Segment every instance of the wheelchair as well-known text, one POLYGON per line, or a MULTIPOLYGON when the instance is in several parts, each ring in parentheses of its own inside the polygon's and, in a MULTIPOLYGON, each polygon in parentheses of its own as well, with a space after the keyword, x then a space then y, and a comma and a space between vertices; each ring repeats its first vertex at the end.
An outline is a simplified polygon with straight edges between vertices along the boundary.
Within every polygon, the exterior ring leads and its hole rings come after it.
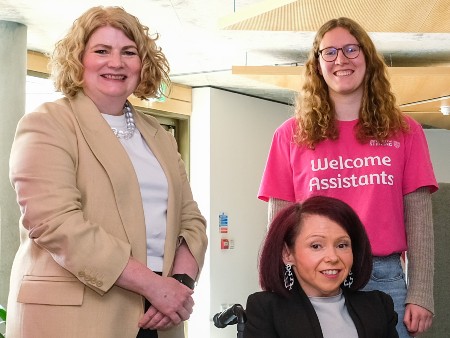
POLYGON ((217 313, 213 316, 213 320, 214 324, 217 328, 224 328, 229 325, 237 325, 237 338, 243 338, 243 336, 246 319, 245 311, 241 304, 235 304, 221 312, 217 313))

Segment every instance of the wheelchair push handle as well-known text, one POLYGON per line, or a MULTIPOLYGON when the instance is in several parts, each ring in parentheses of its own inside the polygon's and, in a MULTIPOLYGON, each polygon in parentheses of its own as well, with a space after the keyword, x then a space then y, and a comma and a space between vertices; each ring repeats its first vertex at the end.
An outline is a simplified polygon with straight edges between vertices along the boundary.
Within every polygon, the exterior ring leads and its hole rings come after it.
POLYGON ((214 325, 218 328, 224 328, 229 325, 240 324, 244 324, 246 320, 245 311, 241 304, 235 304, 221 312, 214 315, 213 319, 214 325))

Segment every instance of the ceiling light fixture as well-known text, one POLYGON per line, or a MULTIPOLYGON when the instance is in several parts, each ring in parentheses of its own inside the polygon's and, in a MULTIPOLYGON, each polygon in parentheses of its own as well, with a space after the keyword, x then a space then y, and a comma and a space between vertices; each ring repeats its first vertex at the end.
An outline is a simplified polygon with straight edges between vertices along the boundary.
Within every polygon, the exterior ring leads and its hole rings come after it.
POLYGON ((448 115, 446 116, 450 115, 450 106, 442 106, 441 105, 440 110, 443 115, 448 115))

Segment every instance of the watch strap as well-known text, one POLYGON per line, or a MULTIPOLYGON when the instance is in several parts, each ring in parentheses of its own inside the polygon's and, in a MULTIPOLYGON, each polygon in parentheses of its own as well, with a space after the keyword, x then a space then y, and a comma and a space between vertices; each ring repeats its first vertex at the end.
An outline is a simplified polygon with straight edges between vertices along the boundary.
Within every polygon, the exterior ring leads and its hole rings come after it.
POLYGON ((185 274, 175 274, 171 276, 171 277, 177 280, 181 283, 185 285, 191 289, 194 290, 195 286, 195 280, 190 277, 189 275, 185 274))

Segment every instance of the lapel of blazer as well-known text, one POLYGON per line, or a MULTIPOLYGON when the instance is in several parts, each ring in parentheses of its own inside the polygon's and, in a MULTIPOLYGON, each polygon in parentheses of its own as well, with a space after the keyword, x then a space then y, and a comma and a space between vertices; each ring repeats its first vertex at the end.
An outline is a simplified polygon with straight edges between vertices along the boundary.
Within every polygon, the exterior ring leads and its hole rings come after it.
POLYGON ((362 313, 366 307, 364 305, 360 307, 356 304, 355 303, 355 298, 353 292, 349 291, 347 288, 343 288, 343 292, 345 297, 345 302, 348 312, 354 323, 359 337, 363 338, 368 336, 367 335, 364 325, 363 324, 362 325, 363 321, 361 317, 365 315, 362 313), (359 310, 360 311, 355 311, 355 304, 359 310))
POLYGON ((132 255, 144 263, 146 263, 145 224, 142 202, 138 181, 132 164, 126 152, 118 139, 112 132, 108 124, 104 119, 92 100, 80 92, 75 99, 69 100, 85 140, 94 155, 105 169, 106 173, 110 178, 122 223, 132 248, 132 255))

